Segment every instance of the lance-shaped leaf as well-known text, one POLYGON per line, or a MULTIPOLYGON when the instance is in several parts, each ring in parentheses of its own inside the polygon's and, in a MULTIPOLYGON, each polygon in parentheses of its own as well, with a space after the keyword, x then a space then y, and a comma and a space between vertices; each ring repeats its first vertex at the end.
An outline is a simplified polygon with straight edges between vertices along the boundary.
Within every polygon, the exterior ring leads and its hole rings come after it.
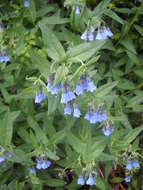
POLYGON ((40 21, 39 26, 40 28, 42 33, 43 41, 45 45, 47 48, 47 52, 49 56, 50 57, 54 60, 56 61, 60 61, 65 58, 65 52, 63 47, 57 38, 53 33, 46 25, 41 22, 40 21))
POLYGON ((67 57, 69 61, 76 62, 80 60, 85 61, 89 59, 90 58, 102 48, 106 41, 102 41, 96 40, 94 42, 90 43, 86 42, 88 43, 83 43, 76 46, 70 49, 67 53, 67 57))

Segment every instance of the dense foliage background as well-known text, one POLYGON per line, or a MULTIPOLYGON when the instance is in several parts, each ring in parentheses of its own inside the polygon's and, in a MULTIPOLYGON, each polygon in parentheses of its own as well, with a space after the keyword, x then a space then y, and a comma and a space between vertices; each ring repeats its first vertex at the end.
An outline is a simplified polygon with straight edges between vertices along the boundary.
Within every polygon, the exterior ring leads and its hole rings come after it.
POLYGON ((27 5, 21 0, 0 0, 0 49, 1 53, 0 62, 0 190, 21 190, 31 189, 35 190, 50 189, 62 190, 66 189, 70 190, 79 189, 123 190, 127 189, 132 190, 138 190, 143 189, 143 174, 142 161, 143 153, 142 149, 143 111, 143 67, 142 63, 143 57, 143 0, 87 0, 86 2, 83 0, 29 0, 27 5), (73 92, 80 78, 86 73, 98 88, 92 92, 86 92, 81 96, 76 96, 76 102, 82 114, 80 118, 75 118, 72 115, 68 116, 64 114, 64 104, 61 104, 61 95, 63 92, 65 81, 73 92), (80 38, 83 32, 92 25, 94 28, 95 37, 103 26, 109 27, 113 34, 113 37, 103 40, 85 41, 80 38), (88 111, 89 107, 98 110, 106 111, 108 120, 99 123, 91 124, 83 118, 88 111), (81 187, 77 182, 80 175, 83 175, 87 180, 90 174, 96 175, 96 186, 85 185, 81 187), (51 92, 47 92, 46 85, 52 75, 54 76, 52 83, 53 87, 61 81, 62 87, 57 95, 52 95, 51 92), (41 157, 48 160, 50 162, 48 169, 38 169, 36 164, 41 157), (140 165, 138 169, 127 170, 127 162, 131 160, 138 160, 140 165), (37 93, 43 92, 45 97, 39 104, 35 104, 34 100, 37 93), (102 130, 107 124, 114 130, 110 136, 105 136, 102 130), (125 182, 125 176, 131 174, 132 178, 130 183, 125 182), (77 5, 80 9, 80 14, 76 14, 75 9, 77 5))

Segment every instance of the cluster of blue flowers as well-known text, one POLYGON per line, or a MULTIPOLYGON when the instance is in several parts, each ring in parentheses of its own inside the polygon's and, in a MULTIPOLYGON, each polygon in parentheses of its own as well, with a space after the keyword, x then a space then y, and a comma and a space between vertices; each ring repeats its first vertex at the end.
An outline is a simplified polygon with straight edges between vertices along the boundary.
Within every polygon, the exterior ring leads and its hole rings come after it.
POLYGON ((87 40, 92 41, 94 41, 94 34, 95 30, 93 26, 91 26, 89 30, 87 29, 85 30, 81 36, 81 39, 87 41, 87 40))
POLYGON ((108 37, 112 37, 113 35, 113 34, 109 27, 104 27, 106 26, 99 28, 101 29, 98 29, 96 36, 95 38, 94 35, 95 30, 93 26, 91 26, 89 30, 87 29, 85 30, 81 36, 81 39, 87 41, 87 40, 90 41, 94 41, 94 39, 100 40, 104 40, 108 38, 108 37))
POLYGON ((1 54, 0 58, 0 62, 8 62, 9 60, 8 56, 7 55, 3 55, 3 57, 1 54))
POLYGON ((82 186, 86 184, 87 185, 91 186, 96 185, 96 175, 94 174, 95 175, 91 174, 90 174, 87 180, 86 180, 84 175, 80 175, 77 181, 77 184, 82 186))
POLYGON ((24 0, 24 7, 27 8, 29 7, 29 0, 24 0))
POLYGON ((111 125, 107 124, 102 128, 102 130, 104 134, 104 135, 108 137, 109 136, 113 133, 114 130, 115 129, 109 126, 111 125))
MULTIPOLYGON (((126 170, 127 168, 128 172, 131 172, 132 169, 139 169, 140 167, 139 161, 137 160, 129 160, 128 162, 127 160, 126 166, 126 170)), ((125 180, 128 184, 130 182, 133 175, 132 174, 128 174, 127 176, 126 174, 125 180)))
POLYGON ((39 91, 41 92, 36 92, 35 101, 36 104, 40 104, 45 98, 45 96, 43 92, 44 91, 39 91))
POLYGON ((48 169, 51 165, 51 161, 49 161, 49 160, 42 157, 41 157, 37 158, 36 162, 37 160, 36 167, 38 170, 44 169, 42 170, 48 169))
POLYGON ((93 111, 88 111, 85 116, 84 118, 92 124, 95 124, 99 122, 99 123, 103 121, 106 121, 107 120, 107 116, 105 110, 104 112, 98 111, 97 111, 91 110, 93 111))
POLYGON ((126 165, 126 169, 130 171, 131 170, 134 168, 135 169, 139 169, 140 167, 139 161, 137 160, 131 160, 127 161, 126 165))

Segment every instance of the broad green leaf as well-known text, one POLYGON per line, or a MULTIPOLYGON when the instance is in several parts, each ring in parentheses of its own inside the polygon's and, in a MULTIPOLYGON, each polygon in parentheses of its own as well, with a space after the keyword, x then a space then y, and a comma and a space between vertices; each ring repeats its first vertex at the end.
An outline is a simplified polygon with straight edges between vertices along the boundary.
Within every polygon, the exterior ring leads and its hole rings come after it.
POLYGON ((44 7, 37 11, 37 18, 45 16, 46 14, 54 10, 55 8, 52 6, 48 5, 48 7, 44 7))
POLYGON ((47 48, 47 52, 50 57, 54 60, 57 61, 62 61, 60 60, 65 59, 65 52, 63 47, 51 30, 42 23, 39 23, 39 26, 41 30, 43 38, 43 41, 45 45, 47 48))
POLYGON ((132 53, 137 54, 133 41, 129 38, 126 38, 120 42, 126 49, 132 53))
POLYGON ((143 36, 143 28, 141 26, 135 25, 134 26, 135 28, 140 35, 143 36))
POLYGON ((126 79, 124 79, 120 80, 120 82, 118 83, 118 87, 121 89, 126 90, 130 90, 135 89, 135 87, 134 83, 133 83, 130 81, 126 79))
POLYGON ((67 53, 67 57, 68 61, 77 62, 79 62, 79 60, 85 61, 87 60, 100 50, 103 46, 105 42, 106 41, 101 41, 97 40, 91 43, 88 43, 88 42, 80 44, 70 49, 67 53))
POLYGON ((46 149, 46 154, 48 157, 49 158, 52 160, 59 160, 59 158, 60 157, 56 156, 56 154, 52 152, 52 151, 48 149, 47 151, 46 149))
POLYGON ((96 90, 94 94, 95 97, 99 97, 100 98, 106 96, 116 85, 117 87, 118 82, 111 82, 109 83, 108 83, 104 85, 103 85, 96 90))

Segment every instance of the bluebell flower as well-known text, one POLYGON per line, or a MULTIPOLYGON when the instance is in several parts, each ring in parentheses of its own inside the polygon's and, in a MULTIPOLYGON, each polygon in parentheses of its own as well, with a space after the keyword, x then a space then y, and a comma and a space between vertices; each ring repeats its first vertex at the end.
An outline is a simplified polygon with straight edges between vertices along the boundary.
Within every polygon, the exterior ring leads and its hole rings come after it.
POLYGON ((75 8, 75 13, 76 15, 80 15, 80 8, 81 7, 77 6, 75 8))
POLYGON ((83 88, 81 83, 78 83, 74 91, 75 92, 77 96, 79 96, 83 94, 83 88))
POLYGON ((102 132, 103 130, 104 135, 108 137, 109 136, 113 133, 114 129, 112 128, 108 125, 107 125, 103 127, 102 132))
POLYGON ((86 29, 82 35, 81 34, 81 39, 87 41, 88 37, 88 31, 86 29))
POLYGON ((78 186, 79 185, 83 185, 81 186, 85 185, 85 179, 83 175, 80 175, 77 181, 78 186))
POLYGON ((48 169, 50 167, 51 163, 52 162, 46 159, 40 158, 37 159, 36 167, 38 170, 43 169, 48 169))
POLYGON ((86 184, 91 186, 96 185, 96 178, 92 175, 90 175, 86 182, 86 184))
POLYGON ((6 56, 0 56, 0 62, 8 62, 9 60, 8 56, 4 55, 6 56))
POLYGON ((103 27, 97 31, 96 39, 99 40, 104 40, 108 38, 109 37, 113 36, 113 34, 111 30, 107 27, 103 27))
POLYGON ((29 7, 29 0, 24 0, 24 7, 27 8, 29 7))
POLYGON ((62 83, 58 83, 52 90, 51 88, 51 94, 53 95, 57 95, 59 91, 60 90, 62 85, 60 84, 62 83))
POLYGON ((71 103, 67 103, 65 108, 64 109, 64 115, 71 115, 73 111, 73 105, 71 103))
POLYGON ((30 167, 29 169, 29 173, 32 174, 34 174, 36 172, 34 167, 30 167))
POLYGON ((4 156, 0 156, 0 164, 1 164, 5 161, 5 157, 4 156))
POLYGON ((35 101, 35 103, 41 103, 45 98, 45 96, 43 92, 41 90, 40 92, 36 92, 35 101))
POLYGON ((71 91, 70 87, 67 86, 63 88, 63 91, 61 97, 61 103, 67 104, 68 102, 75 99, 76 98, 75 94, 71 91))
POLYGON ((86 91, 93 92, 96 90, 96 86, 94 85, 93 80, 92 82, 89 78, 87 81, 87 87, 86 91))
POLYGON ((90 42, 94 41, 94 34, 90 32, 88 35, 88 39, 90 42))
POLYGON ((131 182, 132 175, 127 175, 125 178, 125 180, 127 183, 131 182))
POLYGON ((139 169, 140 167, 139 161, 137 160, 132 160, 132 167, 136 168, 134 169, 139 169))
POLYGON ((81 115, 81 113, 77 105, 74 106, 73 116, 77 118, 79 118, 81 115))
POLYGON ((126 169, 130 171, 132 168, 133 167, 132 162, 130 159, 129 161, 127 161, 126 165, 126 169))
POLYGON ((50 92, 52 88, 53 83, 53 79, 54 80, 52 76, 49 76, 48 79, 46 87, 48 92, 50 92))

